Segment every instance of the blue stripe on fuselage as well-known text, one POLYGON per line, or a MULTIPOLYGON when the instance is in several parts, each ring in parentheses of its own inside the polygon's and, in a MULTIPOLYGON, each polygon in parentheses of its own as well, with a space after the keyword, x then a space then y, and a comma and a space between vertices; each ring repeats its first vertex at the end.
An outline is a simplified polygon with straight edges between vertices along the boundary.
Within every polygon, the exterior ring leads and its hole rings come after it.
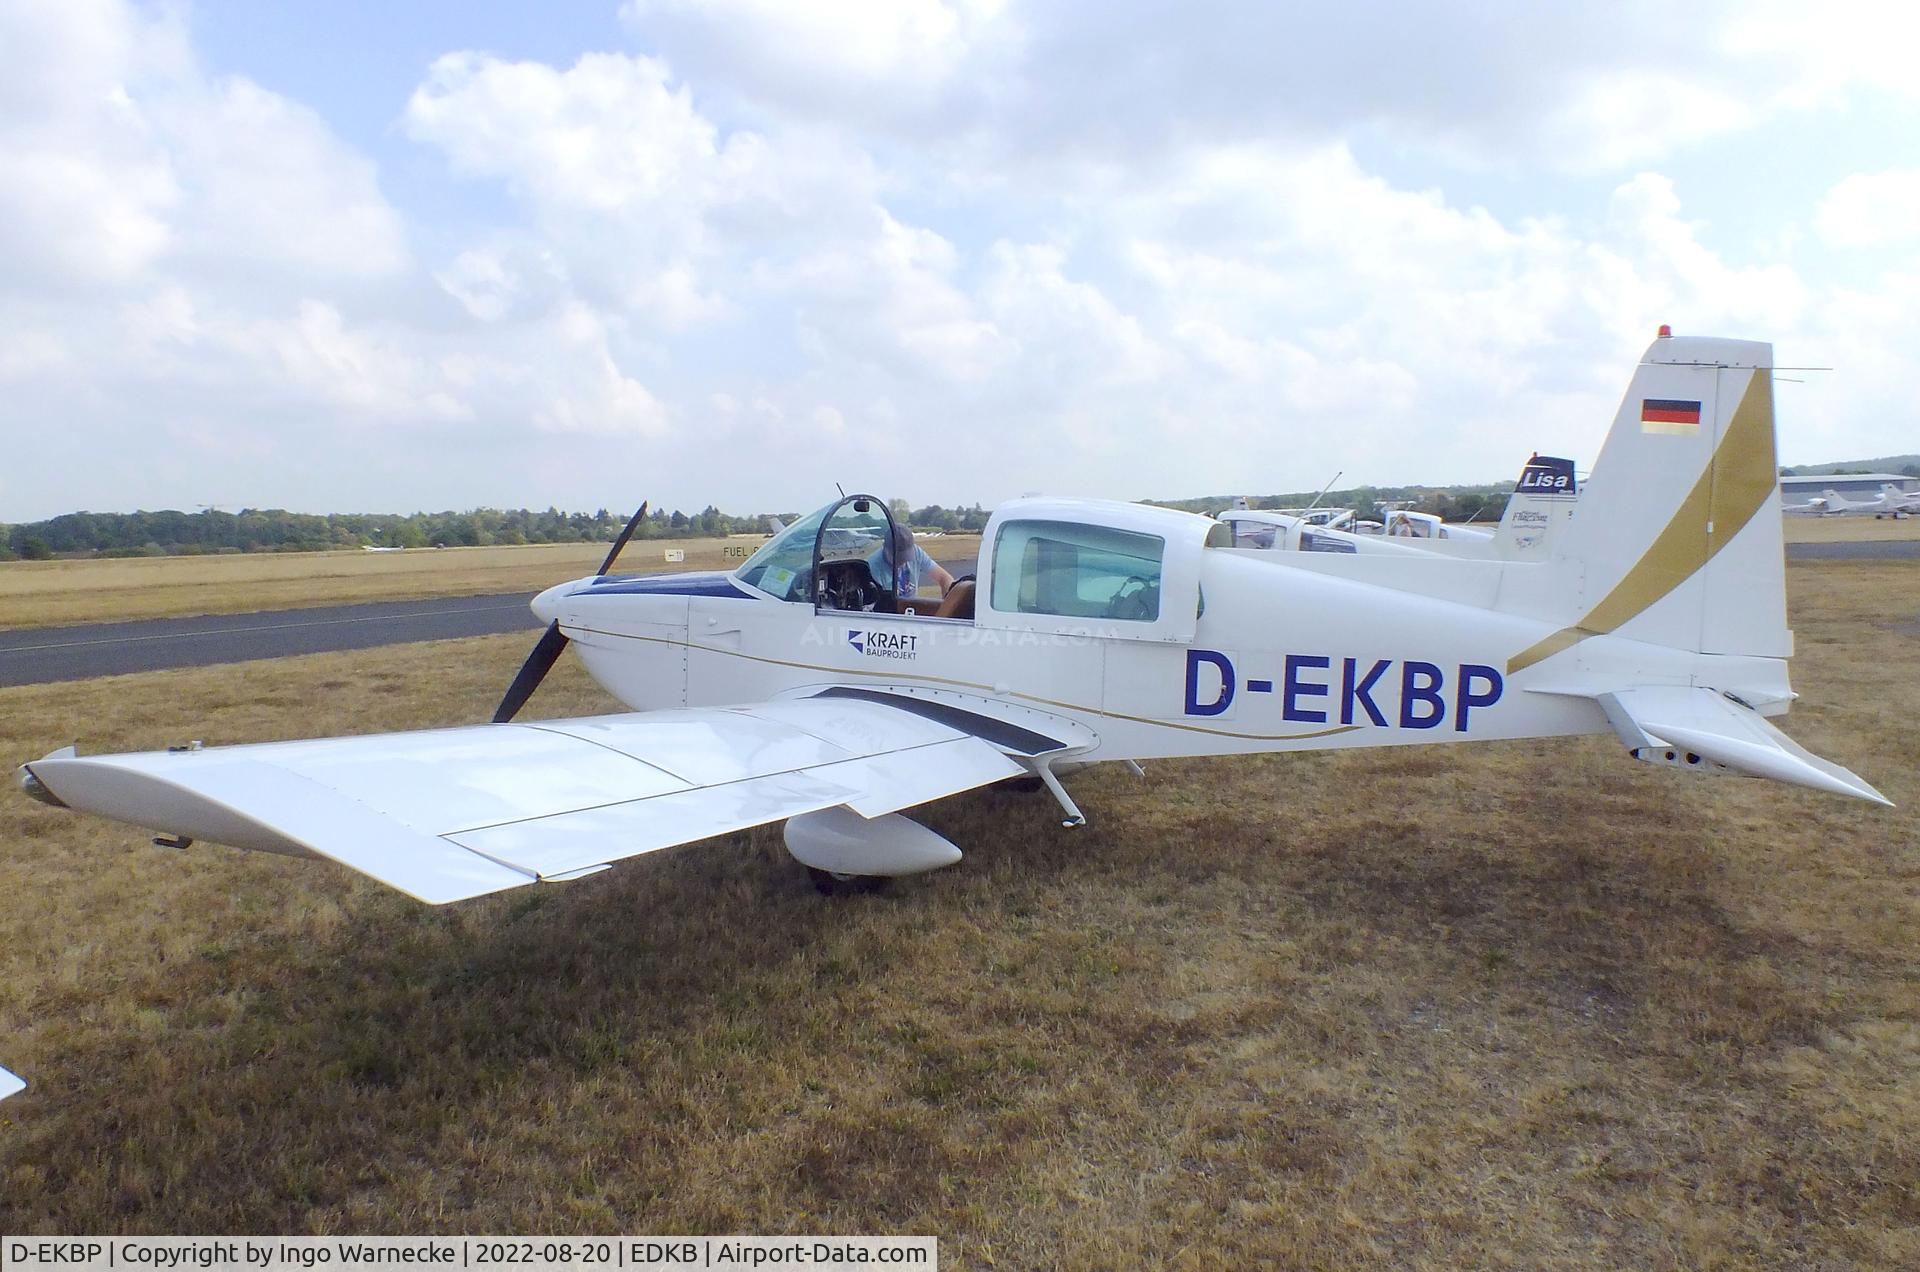
POLYGON ((726 597, 748 599, 752 595, 735 585, 728 572, 711 571, 647 575, 610 575, 595 579, 590 588, 571 593, 577 595, 639 594, 726 597))

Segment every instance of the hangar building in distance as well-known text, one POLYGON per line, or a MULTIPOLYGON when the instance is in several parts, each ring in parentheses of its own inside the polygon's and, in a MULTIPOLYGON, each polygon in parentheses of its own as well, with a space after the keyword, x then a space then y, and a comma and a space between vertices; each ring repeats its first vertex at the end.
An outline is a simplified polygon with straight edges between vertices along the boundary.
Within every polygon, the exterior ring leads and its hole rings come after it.
POLYGON ((1779 479, 1783 501, 1791 505, 1805 502, 1830 490, 1853 499, 1864 499, 1879 495, 1884 484, 1890 484, 1901 490, 1920 490, 1920 479, 1899 473, 1849 473, 1843 474, 1784 476, 1779 479))

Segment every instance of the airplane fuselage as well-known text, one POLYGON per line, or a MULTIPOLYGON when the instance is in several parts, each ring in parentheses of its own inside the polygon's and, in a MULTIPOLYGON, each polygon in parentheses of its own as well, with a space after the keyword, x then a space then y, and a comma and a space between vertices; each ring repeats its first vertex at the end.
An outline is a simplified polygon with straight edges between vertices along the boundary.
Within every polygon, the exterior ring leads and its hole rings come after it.
MULTIPOLYGON (((1789 699, 1785 660, 1699 654, 1608 636, 1596 636, 1553 664, 1511 665, 1558 630, 1553 622, 1339 576, 1335 571, 1367 568, 1355 559, 1210 548, 1199 555, 1199 594, 1206 598, 1188 639, 1140 639, 1119 623, 1079 623, 1051 631, 999 627, 991 621, 825 610, 769 597, 721 576, 661 576, 594 587, 590 579, 560 586, 542 612, 558 618, 595 681, 634 710, 722 706, 815 694, 837 686, 909 693, 1045 728, 1079 730, 1086 761, 1488 740, 1603 732, 1610 728, 1602 710, 1572 682, 1623 674, 1681 685, 1703 680, 1728 687, 1769 715, 1789 699)), ((1435 588, 1531 566, 1425 561, 1411 569, 1454 571, 1435 588)))

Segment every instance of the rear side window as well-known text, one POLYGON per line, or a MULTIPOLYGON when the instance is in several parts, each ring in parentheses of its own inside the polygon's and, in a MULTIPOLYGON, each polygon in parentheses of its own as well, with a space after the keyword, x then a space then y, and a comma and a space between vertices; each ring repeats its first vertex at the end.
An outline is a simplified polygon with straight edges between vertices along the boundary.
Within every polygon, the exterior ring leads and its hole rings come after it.
POLYGON ((995 542, 990 603, 995 611, 1123 621, 1153 622, 1159 618, 1161 576, 1166 541, 1160 536, 1068 522, 1018 521, 1002 525, 995 542))
MULTIPOLYGON (((1231 546, 1237 548, 1273 548, 1277 538, 1281 537, 1281 527, 1274 524, 1244 520, 1235 520, 1230 523, 1231 546)), ((1209 546, 1215 546, 1210 533, 1209 546)))

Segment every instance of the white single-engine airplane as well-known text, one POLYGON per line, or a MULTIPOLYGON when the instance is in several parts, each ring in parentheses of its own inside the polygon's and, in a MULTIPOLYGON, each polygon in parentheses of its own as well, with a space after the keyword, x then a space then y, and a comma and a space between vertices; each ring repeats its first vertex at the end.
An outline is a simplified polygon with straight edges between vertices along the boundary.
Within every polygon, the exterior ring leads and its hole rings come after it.
POLYGON ((338 861, 433 904, 585 874, 653 850, 780 820, 794 857, 831 877, 907 875, 957 862, 961 851, 899 810, 1020 775, 1040 779, 1075 826, 1084 820, 1058 775, 1090 762, 1612 733, 1637 758, 1680 769, 1747 773, 1886 804, 1865 780, 1802 749, 1769 722, 1791 702, 1770 345, 1729 340, 1660 338, 1645 353, 1584 492, 1551 536, 1519 559, 1438 559, 1428 554, 1238 551, 1227 527, 1193 514, 1116 502, 1024 497, 999 507, 984 534, 976 571, 935 602, 899 593, 886 501, 849 496, 789 525, 732 573, 586 577, 545 590, 532 606, 550 624, 489 725, 420 732, 82 758, 70 748, 22 766, 21 782, 40 801, 166 831, 175 847, 193 839, 338 861), (631 714, 510 723, 567 645, 631 714))
POLYGON ((1882 483, 1879 492, 1871 498, 1863 500, 1852 500, 1833 490, 1823 491, 1820 499, 1825 515, 1871 515, 1877 518, 1890 516, 1897 519, 1905 515, 1920 515, 1920 492, 1906 491, 1890 483, 1882 483))

